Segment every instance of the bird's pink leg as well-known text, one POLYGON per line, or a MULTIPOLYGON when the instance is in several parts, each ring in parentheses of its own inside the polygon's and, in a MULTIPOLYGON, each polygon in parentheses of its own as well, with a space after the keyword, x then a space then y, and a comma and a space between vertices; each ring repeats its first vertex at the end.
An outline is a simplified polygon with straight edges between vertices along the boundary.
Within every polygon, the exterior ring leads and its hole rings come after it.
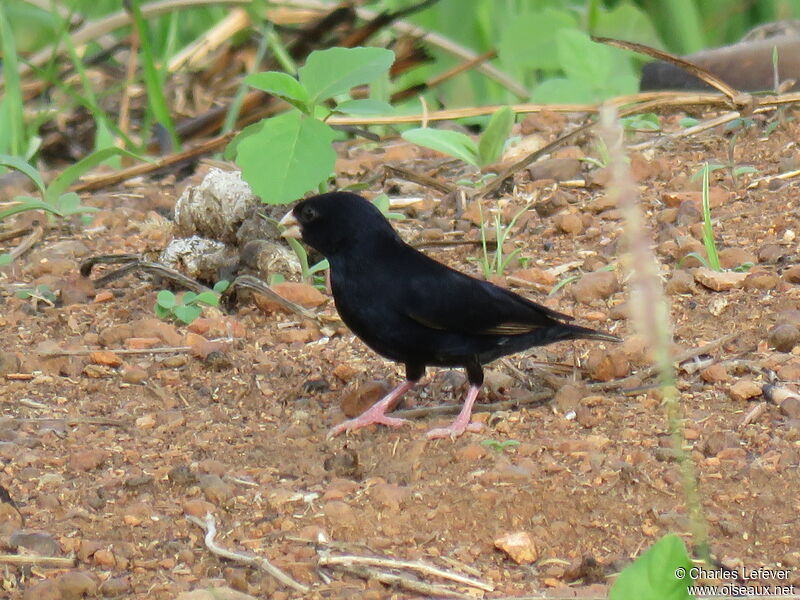
POLYGON ((385 416, 387 411, 391 411, 403 395, 415 385, 415 381, 406 380, 360 415, 356 418, 348 420, 332 428, 328 433, 328 437, 332 437, 344 432, 352 431, 373 424, 380 424, 392 427, 399 427, 407 423, 407 420, 385 416))
POLYGON ((479 385, 471 385, 467 393, 462 410, 454 421, 448 427, 431 429, 427 434, 428 439, 447 438, 447 437, 454 438, 462 435, 465 431, 478 432, 482 429, 482 424, 471 421, 472 410, 480 389, 479 385))

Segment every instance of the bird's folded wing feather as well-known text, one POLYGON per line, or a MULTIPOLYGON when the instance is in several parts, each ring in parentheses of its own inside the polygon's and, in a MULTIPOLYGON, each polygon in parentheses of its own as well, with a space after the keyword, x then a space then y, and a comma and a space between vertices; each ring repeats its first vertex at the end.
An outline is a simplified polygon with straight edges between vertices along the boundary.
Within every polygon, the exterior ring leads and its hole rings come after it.
POLYGON ((432 329, 473 334, 500 335, 517 335, 530 332, 537 328, 550 325, 557 321, 572 320, 570 317, 534 303, 490 283, 478 280, 448 268, 437 262, 406 277, 402 304, 405 315, 420 324, 432 329))

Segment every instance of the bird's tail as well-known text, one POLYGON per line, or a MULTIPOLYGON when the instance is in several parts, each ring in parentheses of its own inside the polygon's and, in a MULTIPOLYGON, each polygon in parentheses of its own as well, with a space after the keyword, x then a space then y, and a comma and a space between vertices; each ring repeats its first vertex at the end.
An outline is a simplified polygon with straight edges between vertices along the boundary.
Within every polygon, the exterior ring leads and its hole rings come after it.
POLYGON ((617 343, 622 342, 622 339, 611 334, 581 326, 570 324, 566 339, 591 339, 617 343))

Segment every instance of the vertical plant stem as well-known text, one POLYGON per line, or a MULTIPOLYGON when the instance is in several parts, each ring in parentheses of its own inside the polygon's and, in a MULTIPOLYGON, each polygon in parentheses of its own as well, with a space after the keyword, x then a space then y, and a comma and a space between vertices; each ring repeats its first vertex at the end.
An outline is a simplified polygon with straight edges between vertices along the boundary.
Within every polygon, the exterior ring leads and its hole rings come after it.
POLYGON ((631 301, 634 324, 654 352, 667 419, 676 459, 681 471, 683 488, 693 540, 698 553, 705 558, 709 556, 707 527, 699 497, 698 486, 693 462, 685 450, 683 415, 675 382, 675 375, 671 353, 672 329, 666 298, 663 292, 657 260, 651 249, 652 241, 645 225, 639 205, 638 194, 625 159, 623 145, 623 131, 613 107, 607 106, 601 110, 601 135, 609 151, 612 178, 608 192, 622 212, 625 219, 625 234, 629 249, 631 274, 631 301))

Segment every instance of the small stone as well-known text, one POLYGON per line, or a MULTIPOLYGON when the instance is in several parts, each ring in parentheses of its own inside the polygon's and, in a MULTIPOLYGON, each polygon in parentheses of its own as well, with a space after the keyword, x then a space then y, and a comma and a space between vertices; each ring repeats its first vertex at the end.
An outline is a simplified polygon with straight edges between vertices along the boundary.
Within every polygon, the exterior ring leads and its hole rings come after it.
POLYGON ((136 366, 128 366, 123 369, 122 374, 122 381, 129 384, 140 384, 146 380, 148 376, 148 372, 144 369, 136 366))
POLYGON ((598 381, 610 381, 616 378, 625 377, 630 371, 630 364, 622 350, 618 348, 609 351, 598 348, 594 348, 590 351, 586 361, 586 366, 592 378, 598 381))
MULTIPOLYGON (((221 587, 210 587, 182 592, 175 597, 175 600, 257 600, 254 596, 241 592, 227 586, 221 587)), ((270 594, 270 597, 277 598, 277 594, 270 594)))
POLYGON ((792 419, 800 419, 800 399, 796 396, 789 396, 782 401, 779 407, 782 414, 792 419))
POLYGON ((109 457, 108 453, 103 450, 86 450, 74 453, 71 455, 68 462, 71 469, 75 470, 88 471, 96 469, 104 463, 109 457))
POLYGON ((708 383, 713 384, 728 381, 730 376, 725 366, 720 363, 716 363, 707 367, 700 372, 701 378, 708 383))
POLYGON ((580 177, 582 165, 580 160, 573 158, 551 158, 538 161, 528 168, 529 173, 532 181, 540 180, 544 179, 558 181, 564 181, 580 177))
POLYGON ((531 564, 538 559, 538 553, 530 534, 526 532, 515 532, 505 534, 495 539, 494 542, 495 547, 504 552, 517 564, 531 564))
POLYGON ((104 569, 115 569, 117 561, 114 553, 108 549, 101 548, 94 552, 93 559, 96 565, 104 569))
POLYGON ((325 503, 322 508, 323 513, 332 524, 339 527, 350 528, 357 526, 360 521, 354 509, 348 504, 342 501, 333 500, 325 503))
POLYGON ((782 275, 784 280, 788 283, 793 284, 800 284, 800 265, 793 265, 785 270, 782 275))
POLYGON ((731 248, 725 248, 719 252, 719 257, 720 263, 723 269, 733 269, 745 264, 755 264, 758 258, 744 248, 736 247, 731 248))
POLYGON ((102 346, 109 347, 115 347, 120 345, 125 340, 133 336, 133 329, 130 324, 122 324, 109 327, 99 333, 99 341, 102 346))
POLYGON ((102 583, 99 588, 99 592, 103 597, 110 598, 116 598, 130 594, 131 586, 127 577, 115 577, 107 580, 102 583))
POLYGON ((740 401, 746 401, 759 396, 762 394, 762 386, 752 380, 744 379, 739 381, 729 388, 729 394, 733 400, 740 401))
POLYGON ((779 260, 787 254, 782 247, 776 244, 765 244, 764 246, 760 247, 757 253, 757 257, 760 263, 774 264, 779 262, 779 260))
POLYGON ((383 397, 391 390, 391 386, 385 381, 379 380, 373 380, 356 386, 346 391, 342 397, 341 404, 341 408, 344 414, 350 418, 355 417, 361 414, 383 397))
POLYGON ((681 269, 675 269, 665 287, 666 293, 672 295, 692 293, 695 291, 694 277, 688 271, 681 269))
POLYGON ((696 281, 702 285, 715 291, 726 291, 741 286, 748 274, 742 273, 728 271, 724 272, 719 272, 703 267, 695 270, 694 276, 696 281))
POLYGON ((97 585, 93 579, 88 575, 84 573, 75 571, 64 573, 56 578, 56 584, 61 596, 61 600, 79 600, 87 596, 95 596, 97 589, 97 585))
POLYGON ((226 504, 233 496, 233 488, 216 475, 202 475, 198 477, 198 482, 200 487, 208 501, 218 506, 226 504))
POLYGON ((56 579, 49 579, 37 583, 26 588, 26 589, 22 597, 23 600, 62 600, 62 596, 57 583, 56 579))
POLYGON ((189 500, 184 502, 182 506, 183 512, 187 515, 193 516, 197 518, 204 519, 207 514, 213 514, 216 508, 212 503, 201 500, 189 500))
POLYGON ((513 276, 528 283, 543 286, 551 286, 555 284, 557 280, 556 276, 546 270, 536 267, 530 267, 523 269, 519 269, 513 272, 513 276))
POLYGON ((770 346, 781 352, 791 352, 793 348, 797 345, 800 340, 800 330, 793 324, 786 323, 777 325, 770 330, 768 337, 768 341, 770 346))
POLYGON ((370 487, 370 496, 376 503, 380 505, 388 512, 398 512, 403 503, 408 496, 410 492, 409 488, 390 483, 380 483, 370 487))
POLYGON ((706 437, 703 447, 703 452, 707 457, 716 456, 725 449, 732 448, 740 448, 740 443, 739 439, 733 432, 718 431, 714 431, 706 437))
POLYGON ((59 544, 50 534, 42 532, 27 532, 23 531, 12 534, 10 538, 9 543, 14 551, 18 551, 19 548, 23 548, 28 551, 41 556, 57 556, 61 554, 61 549, 59 544))
POLYGON ((578 235, 582 233, 584 229, 583 221, 579 216, 571 213, 563 213, 556 216, 554 220, 555 225, 563 232, 572 235, 578 235))
POLYGON ((467 461, 476 461, 486 457, 488 452, 486 448, 479 444, 471 443, 459 449, 457 452, 458 457, 462 460, 467 461))
MULTIPOLYGON (((284 281, 270 286, 272 290, 285 299, 308 308, 314 308, 323 304, 327 301, 327 297, 321 293, 318 289, 311 285, 305 283, 284 281)), ((257 303, 260 309, 269 312, 281 311, 288 312, 287 308, 275 301, 261 296, 261 300, 257 303)))
POLYGON ((584 394, 583 390, 570 384, 567 384, 560 387, 556 393, 554 399, 555 405, 559 413, 565 414, 571 411, 575 411, 579 405, 580 401, 584 394))
POLYGON ((616 274, 611 271, 597 271, 583 275, 572 287, 571 291, 575 300, 584 304, 589 304, 597 300, 602 300, 606 299, 619 290, 619 284, 616 274))
POLYGON ((776 274, 763 270, 749 272, 744 281, 744 288, 750 290, 771 290, 776 288, 780 280, 776 274))

